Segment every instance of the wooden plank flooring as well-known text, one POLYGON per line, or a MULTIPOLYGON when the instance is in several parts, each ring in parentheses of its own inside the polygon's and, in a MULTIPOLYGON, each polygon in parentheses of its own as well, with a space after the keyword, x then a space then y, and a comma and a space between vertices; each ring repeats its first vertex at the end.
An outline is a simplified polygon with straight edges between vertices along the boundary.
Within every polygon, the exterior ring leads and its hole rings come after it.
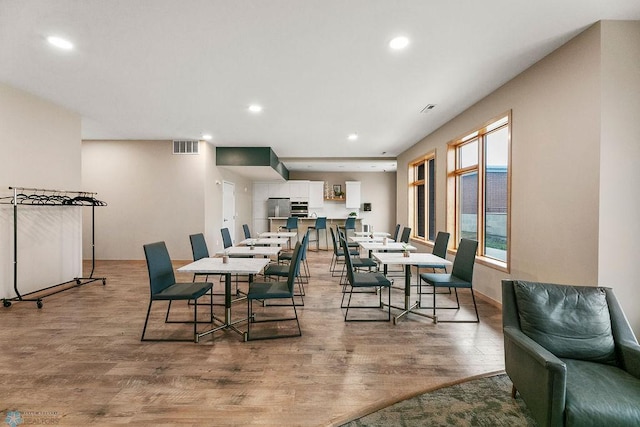
MULTIPOLYGON (((40 311, 33 302, 16 302, 9 308, 0 308, 2 350, 0 354, 0 414, 4 417, 7 411, 15 410, 25 414, 40 414, 61 425, 130 425, 265 426, 332 426, 423 391, 473 376, 504 369, 500 309, 479 300, 481 324, 434 324, 428 319, 411 314, 397 323, 345 323, 340 305, 341 288, 328 271, 330 252, 308 252, 313 277, 306 287, 305 307, 298 307, 303 337, 243 343, 241 336, 231 331, 217 332, 196 343, 139 342, 148 303, 149 285, 144 261, 98 261, 95 276, 107 276, 107 286, 97 282, 46 298, 40 311)), ((154 303, 148 334, 189 337, 190 325, 163 325, 166 304, 154 303)), ((234 318, 246 317, 246 301, 237 301, 233 307, 234 318)), ((185 303, 175 305, 175 318, 189 316, 185 303)), ((402 304, 404 292, 400 288, 391 293, 394 304, 402 304)), ((465 305, 471 301, 468 292, 462 292, 465 305)), ((292 309, 269 306, 268 312, 292 309)), ((190 281, 192 277, 178 274, 178 280, 190 281)), ((458 315, 472 316, 465 308, 458 315)), ((217 315, 222 317, 222 307, 216 306, 217 315)), ((442 316, 456 316, 455 309, 442 316)), ((223 289, 216 279, 216 292, 223 289)), ((213 300, 221 304, 222 296, 213 300)))

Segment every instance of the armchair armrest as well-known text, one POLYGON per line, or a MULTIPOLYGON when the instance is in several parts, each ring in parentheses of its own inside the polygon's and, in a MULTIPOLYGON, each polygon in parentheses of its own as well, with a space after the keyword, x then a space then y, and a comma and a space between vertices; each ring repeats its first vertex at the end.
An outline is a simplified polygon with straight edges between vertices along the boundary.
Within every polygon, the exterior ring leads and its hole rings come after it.
POLYGON ((504 328, 505 362, 505 368, 515 387, 526 401, 528 406, 537 422, 542 426, 553 425, 562 425, 563 416, 565 407, 566 385, 566 364, 550 352, 515 327, 508 326, 504 328))
POLYGON ((640 345, 636 342, 625 341, 621 341, 617 343, 620 352, 621 358, 624 366, 623 366, 626 371, 633 376, 640 379, 640 345))

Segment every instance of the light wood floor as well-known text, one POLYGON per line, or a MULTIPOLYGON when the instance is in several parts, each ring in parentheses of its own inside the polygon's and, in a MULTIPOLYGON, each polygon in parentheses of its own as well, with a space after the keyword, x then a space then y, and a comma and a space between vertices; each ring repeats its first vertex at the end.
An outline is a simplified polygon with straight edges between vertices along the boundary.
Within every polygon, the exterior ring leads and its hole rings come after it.
MULTIPOLYGON (((309 252, 312 277, 306 288, 305 306, 298 309, 303 337, 243 343, 240 335, 228 330, 203 338, 199 344, 139 342, 148 303, 149 286, 145 262, 133 261, 97 261, 96 276, 107 277, 106 287, 97 282, 44 299, 43 309, 37 309, 34 302, 18 302, 7 308, 0 308, 0 375, 0 416, 11 410, 46 415, 60 425, 192 425, 334 426, 422 391, 473 376, 504 369, 500 310, 479 300, 481 324, 433 324, 431 320, 410 314, 397 323, 344 323, 340 307, 341 289, 328 272, 330 252, 309 252)), ((189 337, 190 325, 163 325, 165 305, 156 303, 152 312, 149 334, 189 337)), ((246 316, 246 301, 234 302, 234 317, 246 316)), ((391 294, 395 305, 403 301, 403 290, 397 289, 391 294)), ((176 315, 188 315, 185 303, 176 304, 176 315)), ((463 292, 463 303, 471 302, 467 292, 463 292)), ((178 274, 178 279, 189 281, 192 277, 178 274)), ((457 316, 472 315, 465 308, 457 316)), ((270 306, 267 310, 291 310, 270 306)), ((442 317, 456 315, 453 309, 442 317)), ((222 316, 221 307, 216 307, 217 314, 222 316)))

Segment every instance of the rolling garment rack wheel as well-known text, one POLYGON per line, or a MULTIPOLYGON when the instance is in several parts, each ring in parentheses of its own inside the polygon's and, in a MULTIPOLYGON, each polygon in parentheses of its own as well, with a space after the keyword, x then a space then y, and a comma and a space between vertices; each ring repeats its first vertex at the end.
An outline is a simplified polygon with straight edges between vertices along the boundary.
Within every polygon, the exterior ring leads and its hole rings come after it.
POLYGON ((11 301, 4 299, 3 302, 3 306, 6 307, 10 307, 12 305, 11 301))
POLYGON ((43 303, 41 299, 37 299, 36 304, 38 309, 41 309, 43 305, 43 303))

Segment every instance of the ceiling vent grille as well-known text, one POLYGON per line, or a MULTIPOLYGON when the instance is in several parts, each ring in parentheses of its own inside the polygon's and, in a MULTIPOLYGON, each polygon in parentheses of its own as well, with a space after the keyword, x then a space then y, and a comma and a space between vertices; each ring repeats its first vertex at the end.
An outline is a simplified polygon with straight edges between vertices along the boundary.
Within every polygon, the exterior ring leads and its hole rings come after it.
POLYGON ((198 154, 199 142, 198 140, 173 140, 173 154, 198 154))

